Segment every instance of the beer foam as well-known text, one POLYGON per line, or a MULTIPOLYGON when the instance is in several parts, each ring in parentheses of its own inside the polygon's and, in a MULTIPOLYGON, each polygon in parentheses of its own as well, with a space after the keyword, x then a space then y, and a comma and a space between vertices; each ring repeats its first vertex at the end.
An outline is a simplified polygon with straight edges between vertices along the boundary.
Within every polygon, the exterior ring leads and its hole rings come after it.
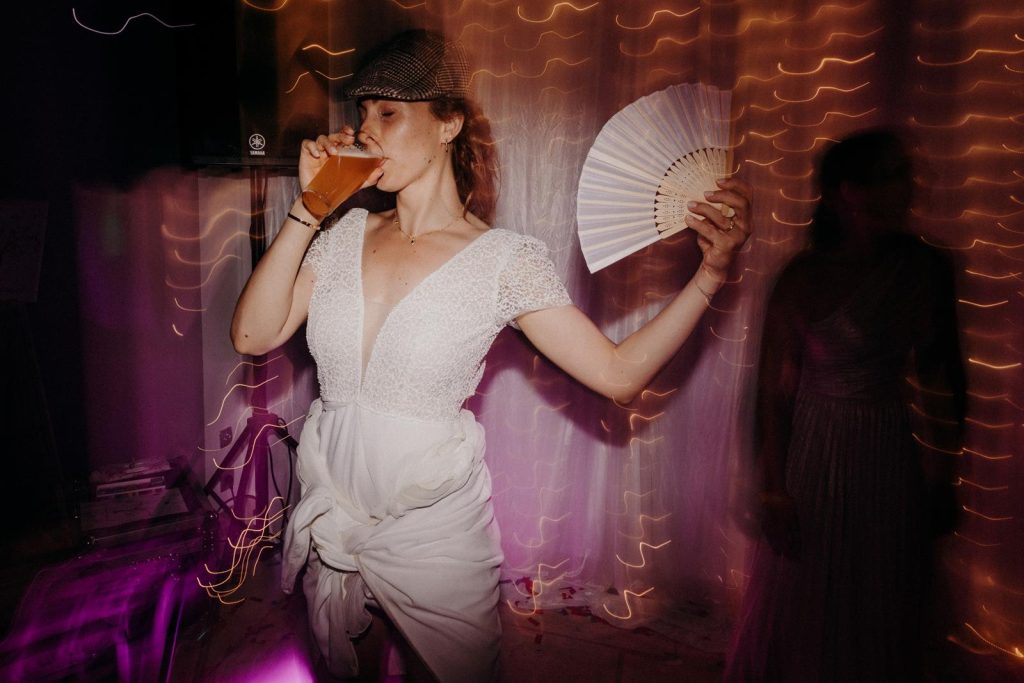
POLYGON ((382 154, 371 152, 365 149, 361 149, 354 146, 342 147, 339 152, 339 156, 347 156, 378 159, 382 158, 382 154))

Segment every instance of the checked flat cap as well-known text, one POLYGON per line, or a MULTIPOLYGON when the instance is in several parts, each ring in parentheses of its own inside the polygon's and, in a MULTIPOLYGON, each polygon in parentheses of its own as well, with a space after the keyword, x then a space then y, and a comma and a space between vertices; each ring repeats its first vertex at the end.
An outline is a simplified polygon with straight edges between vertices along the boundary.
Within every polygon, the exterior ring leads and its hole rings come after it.
POLYGON ((402 32, 371 52, 352 80, 344 89, 343 94, 347 99, 373 97, 408 101, 431 100, 443 97, 464 98, 468 93, 470 74, 465 54, 461 46, 436 33, 420 29, 402 32))

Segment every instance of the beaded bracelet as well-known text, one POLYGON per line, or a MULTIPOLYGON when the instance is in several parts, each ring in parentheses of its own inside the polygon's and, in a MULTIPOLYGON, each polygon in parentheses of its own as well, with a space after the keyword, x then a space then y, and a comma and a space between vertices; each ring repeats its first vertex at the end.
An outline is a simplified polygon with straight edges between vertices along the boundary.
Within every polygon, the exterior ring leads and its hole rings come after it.
POLYGON ((287 212, 287 217, 314 230, 320 230, 319 225, 311 223, 296 216, 290 212, 287 212))

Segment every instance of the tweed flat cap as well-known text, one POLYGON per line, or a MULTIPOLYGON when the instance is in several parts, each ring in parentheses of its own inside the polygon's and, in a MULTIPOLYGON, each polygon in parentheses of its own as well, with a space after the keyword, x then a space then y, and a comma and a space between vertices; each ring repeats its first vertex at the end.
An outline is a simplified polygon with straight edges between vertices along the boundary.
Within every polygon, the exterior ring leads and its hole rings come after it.
POLYGON ((461 46, 436 33, 420 29, 403 32, 372 51, 343 92, 347 99, 373 97, 409 101, 430 100, 442 97, 465 97, 468 93, 470 74, 465 54, 461 46))

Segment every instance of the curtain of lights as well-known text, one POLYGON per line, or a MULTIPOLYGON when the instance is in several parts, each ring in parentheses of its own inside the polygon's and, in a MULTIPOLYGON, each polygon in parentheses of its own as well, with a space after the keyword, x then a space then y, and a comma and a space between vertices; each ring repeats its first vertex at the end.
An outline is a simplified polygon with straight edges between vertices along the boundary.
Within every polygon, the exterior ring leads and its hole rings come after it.
MULTIPOLYGON (((751 401, 764 300, 777 272, 803 244, 815 196, 811 181, 814 159, 826 143, 856 129, 889 123, 907 127, 918 143, 920 202, 914 216, 922 239, 948 250, 958 264, 959 310, 971 401, 959 486, 965 514, 942 560, 962 607, 948 636, 967 651, 1018 660, 1024 647, 1024 560, 1019 488, 1022 470, 1024 206, 1024 13, 1017 0, 944 0, 893 3, 882 0, 783 1, 389 0, 364 4, 334 2, 330 22, 302 21, 323 10, 323 2, 246 3, 251 11, 276 11, 281 18, 278 40, 283 104, 337 87, 369 45, 404 27, 440 28, 463 41, 474 59, 473 86, 494 127, 504 172, 498 225, 544 239, 575 300, 614 339, 621 339, 654 314, 690 275, 697 263, 696 247, 687 235, 655 246, 590 277, 574 237, 575 187, 588 149, 606 119, 636 98, 675 83, 698 80, 733 89, 735 158, 739 174, 755 187, 756 233, 693 339, 634 404, 622 407, 594 396, 545 362, 516 332, 503 332, 489 358, 486 377, 471 405, 486 428, 495 502, 506 554, 504 600, 522 615, 553 605, 586 604, 608 621, 628 626, 665 619, 686 602, 734 606, 742 589, 746 538, 741 527, 746 501, 751 401)), ((238 381, 223 322, 247 273, 247 257, 224 260, 225 243, 246 249, 237 236, 249 203, 242 186, 221 178, 201 179, 203 301, 178 308, 178 317, 203 307, 208 430, 202 450, 217 452, 219 430, 244 420, 244 402, 226 390, 238 381)), ((311 390, 307 367, 270 373, 275 405, 297 434, 311 390)), ((290 177, 271 181, 268 225, 274 225, 295 191, 290 177)))

